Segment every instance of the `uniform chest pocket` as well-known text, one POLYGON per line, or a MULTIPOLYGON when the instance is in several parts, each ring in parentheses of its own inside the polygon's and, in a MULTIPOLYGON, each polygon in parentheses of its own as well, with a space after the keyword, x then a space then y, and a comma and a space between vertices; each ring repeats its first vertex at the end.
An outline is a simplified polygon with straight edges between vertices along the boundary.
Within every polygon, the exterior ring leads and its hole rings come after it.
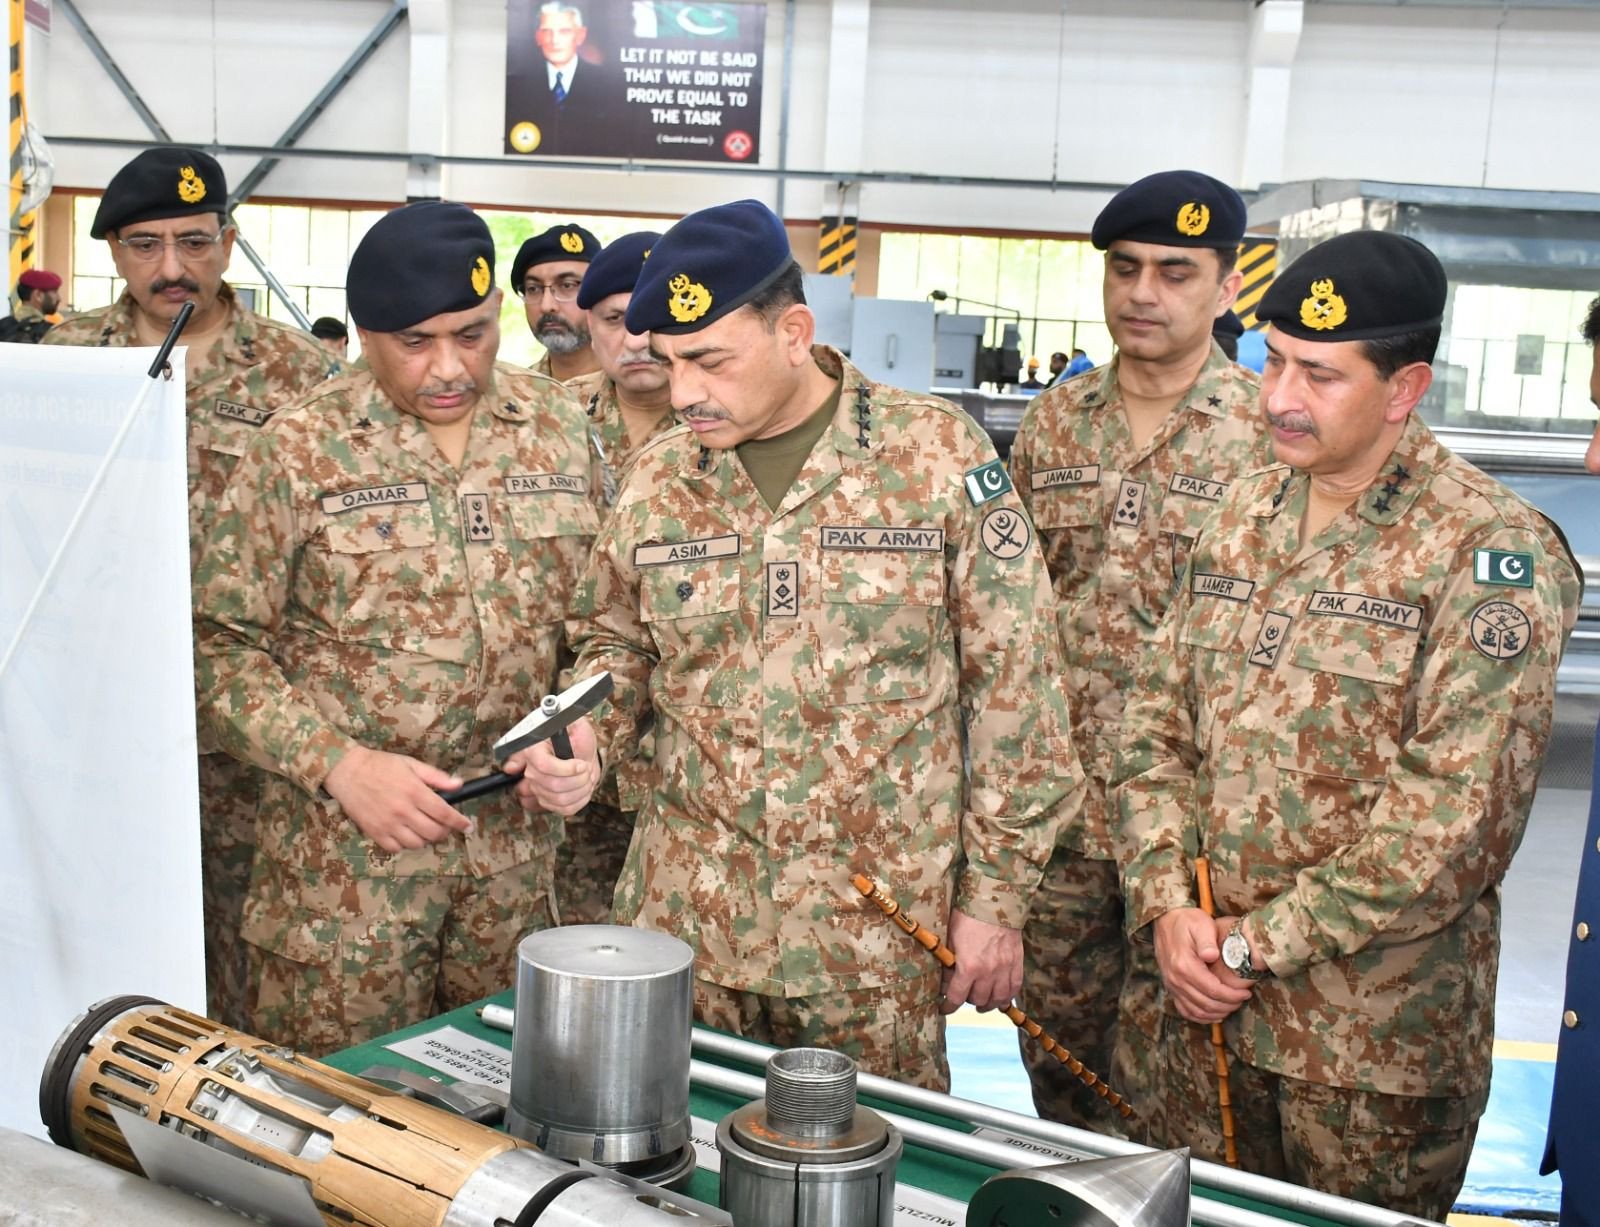
POLYGON ((931 691, 939 654, 948 650, 949 634, 945 609, 945 574, 943 550, 909 551, 822 550, 817 658, 820 694, 830 705, 850 705, 920 698, 931 691))
POLYGON ((1093 578, 1103 550, 1103 495, 1099 484, 1050 487, 1032 492, 1031 513, 1040 534, 1052 583, 1059 596, 1070 597, 1093 578))
POLYGON ((329 621, 341 641, 380 643, 402 648, 415 648, 418 639, 438 633, 434 603, 440 575, 438 536, 429 503, 387 505, 328 518, 323 529, 328 552, 323 560, 328 572, 316 598, 329 612, 329 621))
POLYGON ((651 679, 652 691, 667 703, 675 706, 737 707, 754 698, 748 695, 743 657, 750 638, 745 623, 742 568, 738 556, 696 562, 640 568, 640 615, 657 647, 660 662, 651 679))
POLYGON ((1290 771, 1368 781, 1382 780, 1396 757, 1404 734, 1412 668, 1419 645, 1419 629, 1345 617, 1300 614, 1290 645, 1287 662, 1300 676, 1288 680, 1301 695, 1287 732, 1279 765, 1290 771))
POLYGON ((510 613, 514 620, 528 626, 561 621, 568 613, 591 546, 599 530, 598 514, 587 498, 577 494, 554 493, 531 497, 506 496, 496 505, 496 518, 505 538, 503 548, 496 554, 497 583, 516 606, 510 613))
POLYGON ((1157 561, 1166 563, 1165 575, 1169 576, 1174 589, 1180 582, 1188 564, 1193 545, 1217 504, 1178 490, 1169 490, 1166 495, 1158 524, 1160 537, 1157 561))

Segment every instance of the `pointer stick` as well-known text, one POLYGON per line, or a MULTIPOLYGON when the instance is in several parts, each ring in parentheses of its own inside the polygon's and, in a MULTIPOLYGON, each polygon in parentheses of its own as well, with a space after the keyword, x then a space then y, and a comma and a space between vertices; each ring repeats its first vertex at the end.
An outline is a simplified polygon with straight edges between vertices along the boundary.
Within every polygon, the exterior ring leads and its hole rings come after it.
MULTIPOLYGON (((1238 1168, 1229 1070, 1225 1038, 1221 1022, 1211 1023, 1211 1037, 1215 1058, 1215 1069, 1218 1081, 1219 1100, 1226 1161, 1230 1167, 1238 1168)), ((1200 857, 1194 862, 1200 905, 1208 916, 1216 918, 1207 858, 1200 857)))

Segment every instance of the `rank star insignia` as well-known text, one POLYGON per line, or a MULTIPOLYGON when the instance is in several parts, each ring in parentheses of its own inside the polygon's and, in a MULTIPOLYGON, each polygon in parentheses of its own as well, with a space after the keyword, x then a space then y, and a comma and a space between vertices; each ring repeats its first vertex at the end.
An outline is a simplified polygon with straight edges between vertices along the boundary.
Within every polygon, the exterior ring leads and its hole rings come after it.
POLYGON ((1215 395, 1210 395, 1207 399, 1208 405, 1212 407, 1219 407, 1222 405, 1222 401, 1220 397, 1215 395))
POLYGON ((207 190, 204 182, 191 165, 180 168, 180 177, 177 187, 177 192, 181 200, 187 204, 195 204, 204 199, 207 190))
POLYGON ((580 254, 583 249, 583 241, 580 235, 569 232, 563 232, 559 239, 561 247, 567 252, 573 254, 580 254))
POLYGON ((669 280, 668 287, 670 296, 668 307, 673 318, 680 323, 691 323, 705 315, 709 310, 712 303, 712 294, 703 285, 690 281, 688 274, 680 273, 669 280))
POLYGON ((487 261, 484 257, 480 256, 476 260, 472 267, 470 274, 471 285, 475 293, 480 297, 486 296, 490 288, 492 277, 487 261))
POLYGON ((356 421, 356 427, 363 430, 372 428, 373 424, 370 418, 364 417, 356 421))
POLYGON ((968 471, 964 476, 965 488, 972 505, 979 506, 1003 495, 1012 490, 1012 483, 1002 461, 996 459, 968 471))
POLYGON ((1309 295, 1300 306, 1300 320, 1305 327, 1319 331, 1332 330, 1346 322, 1348 315, 1347 306, 1344 299, 1336 293, 1333 280, 1329 278, 1312 282, 1309 295))

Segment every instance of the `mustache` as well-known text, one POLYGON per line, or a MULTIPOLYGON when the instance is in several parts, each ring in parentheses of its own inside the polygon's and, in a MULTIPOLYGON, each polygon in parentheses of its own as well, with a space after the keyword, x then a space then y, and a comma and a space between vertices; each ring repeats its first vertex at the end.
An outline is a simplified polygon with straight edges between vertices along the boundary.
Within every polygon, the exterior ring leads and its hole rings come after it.
POLYGON ((1308 415, 1298 414, 1276 414, 1269 411, 1266 415, 1270 426, 1279 429, 1308 434, 1315 438, 1320 436, 1315 424, 1308 415))
POLYGON ((470 378, 427 384, 417 390, 416 397, 437 397, 471 393, 477 391, 477 386, 474 380, 470 378))
POLYGON ((570 332, 576 331, 570 323, 562 316, 553 312, 541 314, 533 328, 536 333, 545 330, 552 330, 570 332))
POLYGON ((722 421, 729 420, 730 416, 727 410, 710 405, 700 404, 679 411, 679 416, 685 420, 722 421))
POLYGON ((174 279, 159 278, 151 284, 150 291, 159 294, 170 288, 177 287, 194 294, 200 294, 200 288, 194 280, 188 277, 181 276, 174 279))
POLYGON ((640 351, 632 352, 624 351, 619 360, 618 365, 623 367, 634 366, 659 367, 665 365, 663 361, 655 357, 647 351, 640 351))

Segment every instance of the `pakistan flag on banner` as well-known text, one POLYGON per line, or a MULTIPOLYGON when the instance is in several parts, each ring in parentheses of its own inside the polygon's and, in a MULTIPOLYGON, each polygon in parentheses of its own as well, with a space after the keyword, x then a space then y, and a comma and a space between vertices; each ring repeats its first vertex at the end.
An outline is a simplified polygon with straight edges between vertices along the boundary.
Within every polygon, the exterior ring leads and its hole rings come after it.
POLYGON ((734 6, 711 3, 694 3, 687 0, 636 0, 633 4, 634 36, 640 38, 667 38, 687 36, 710 39, 737 39, 739 35, 739 14, 734 6))

